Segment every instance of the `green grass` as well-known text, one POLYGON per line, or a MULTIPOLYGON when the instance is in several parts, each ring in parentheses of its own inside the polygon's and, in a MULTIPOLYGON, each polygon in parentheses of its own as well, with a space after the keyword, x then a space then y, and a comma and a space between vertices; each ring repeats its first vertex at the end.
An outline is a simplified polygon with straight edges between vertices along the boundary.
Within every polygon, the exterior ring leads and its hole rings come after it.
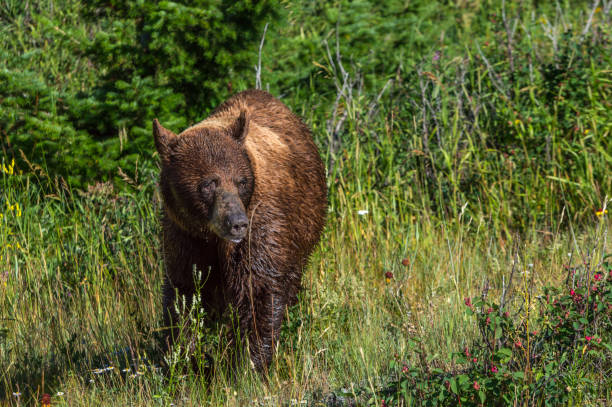
POLYGON ((0 381, 4 398, 14 400, 12 393, 20 390, 22 400, 39 399, 42 393, 65 393, 52 399, 71 405, 153 404, 216 405, 245 405, 255 398, 269 405, 305 399, 311 401, 344 388, 346 393, 378 390, 388 381, 394 353, 415 360, 407 341, 420 337, 426 352, 441 366, 453 366, 448 356, 475 337, 475 324, 463 312, 463 297, 478 295, 485 281, 491 285, 490 296, 499 296, 503 275, 507 280, 515 254, 520 260, 520 269, 528 269, 535 278, 535 291, 545 283, 559 283, 570 252, 577 259, 589 254, 595 263, 604 252, 612 253, 612 245, 607 237, 610 225, 608 218, 587 219, 574 236, 567 230, 552 233, 535 229, 520 238, 507 239, 491 232, 490 225, 415 219, 404 221, 389 211, 386 203, 367 198, 367 191, 348 193, 340 190, 333 194, 338 203, 330 212, 328 226, 304 276, 304 289, 299 304, 291 309, 267 383, 247 368, 231 380, 222 369, 209 385, 196 375, 168 374, 145 367, 137 368, 145 375, 129 377, 136 372, 120 373, 127 363, 159 364, 156 338, 160 323, 160 288, 162 273, 158 236, 159 203, 153 183, 147 182, 128 192, 116 193, 106 184, 82 194, 55 186, 50 182, 4 174, 1 182, 8 204, 20 203, 21 216, 3 206, 0 240, 2 249, 0 359, 4 368, 0 381), (115 369, 102 375, 91 372, 110 363, 115 369), (367 203, 369 214, 359 216, 360 202, 367 203), (385 280, 387 270, 394 274, 390 283, 385 280))

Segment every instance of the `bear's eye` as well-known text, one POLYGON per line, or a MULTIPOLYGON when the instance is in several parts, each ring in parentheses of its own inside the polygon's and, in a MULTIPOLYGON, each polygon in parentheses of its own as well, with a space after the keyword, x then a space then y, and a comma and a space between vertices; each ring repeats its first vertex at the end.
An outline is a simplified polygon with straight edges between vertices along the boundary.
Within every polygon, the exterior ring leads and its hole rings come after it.
POLYGON ((238 183, 239 188, 244 189, 247 187, 248 181, 246 178, 243 178, 239 180, 238 183))
POLYGON ((215 190, 217 182, 216 180, 206 180, 201 183, 200 187, 200 191, 203 195, 208 196, 215 190))

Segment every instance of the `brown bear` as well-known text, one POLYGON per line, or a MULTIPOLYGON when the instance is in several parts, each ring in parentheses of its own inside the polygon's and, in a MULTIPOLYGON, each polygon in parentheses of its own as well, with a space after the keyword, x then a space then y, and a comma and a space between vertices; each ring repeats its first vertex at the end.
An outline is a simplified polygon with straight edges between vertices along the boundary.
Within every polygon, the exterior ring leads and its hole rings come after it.
POLYGON ((250 357, 257 370, 266 370, 274 353, 286 307, 296 302, 303 268, 320 237, 324 225, 327 208, 327 192, 324 166, 307 126, 281 102, 268 93, 257 90, 249 90, 235 95, 215 109, 208 118, 176 135, 153 120, 153 131, 156 147, 161 159, 160 189, 163 200, 163 255, 165 266, 163 305, 166 326, 176 327, 179 319, 174 302, 178 296, 185 296, 189 305, 195 290, 193 267, 203 272, 205 281, 200 289, 202 303, 208 315, 219 315, 230 305, 239 318, 240 336, 248 339, 250 357))

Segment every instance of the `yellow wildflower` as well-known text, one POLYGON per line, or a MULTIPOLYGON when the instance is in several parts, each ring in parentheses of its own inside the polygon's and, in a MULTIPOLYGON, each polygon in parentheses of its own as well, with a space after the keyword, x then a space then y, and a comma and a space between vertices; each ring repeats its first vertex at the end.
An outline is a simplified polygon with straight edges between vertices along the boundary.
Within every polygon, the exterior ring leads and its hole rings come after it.
POLYGON ((601 217, 609 212, 608 211, 607 209, 599 209, 601 210, 597 210, 595 213, 597 217, 601 217))
POLYGON ((7 167, 3 162, 2 167, 2 172, 3 172, 9 175, 13 175, 14 173, 14 168, 15 162, 13 158, 11 162, 11 164, 7 167))
POLYGON ((597 7, 595 10, 595 13, 601 12, 602 10, 602 8, 601 7, 597 7))
POLYGON ((8 212, 14 212, 15 216, 20 218, 22 213, 21 210, 19 203, 16 203, 12 205, 7 201, 6 203, 8 212))

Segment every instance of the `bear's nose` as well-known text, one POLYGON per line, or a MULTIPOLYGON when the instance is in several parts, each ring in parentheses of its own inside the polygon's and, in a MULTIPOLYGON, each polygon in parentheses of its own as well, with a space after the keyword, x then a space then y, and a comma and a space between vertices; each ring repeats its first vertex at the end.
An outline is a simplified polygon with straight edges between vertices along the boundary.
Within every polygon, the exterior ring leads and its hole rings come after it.
POLYGON ((248 225, 248 219, 244 213, 234 213, 236 214, 229 215, 227 221, 230 228, 232 234, 236 236, 244 236, 248 225))

